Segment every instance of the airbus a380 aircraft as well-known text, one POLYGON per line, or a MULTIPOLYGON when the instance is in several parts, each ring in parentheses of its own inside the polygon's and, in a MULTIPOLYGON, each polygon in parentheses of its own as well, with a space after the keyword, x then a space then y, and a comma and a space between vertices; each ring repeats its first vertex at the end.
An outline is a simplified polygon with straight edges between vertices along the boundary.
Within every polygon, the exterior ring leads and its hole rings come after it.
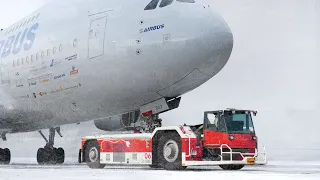
MULTIPOLYGON (((178 107, 180 96, 196 88, 217 74, 226 64, 231 54, 233 46, 233 36, 227 24, 210 6, 197 3, 193 0, 71 0, 65 1, 60 0, 50 2, 18 22, 0 32, 1 84, 0 113, 0 131, 2 139, 6 141, 6 134, 50 129, 49 138, 44 148, 39 148, 37 155, 38 163, 64 163, 64 150, 60 148, 54 148, 54 138, 56 130, 59 134, 61 125, 95 120, 96 126, 101 129, 112 130, 117 122, 109 121, 108 117, 118 115, 127 120, 122 119, 121 123, 131 123, 130 117, 121 115, 130 112, 140 112, 154 117, 160 113, 178 107)), ((9 164, 11 155, 9 149, 0 149, 0 163, 9 164)), ((137 115, 132 122, 136 122, 137 115)), ((47 138, 39 131, 42 137, 47 138)))

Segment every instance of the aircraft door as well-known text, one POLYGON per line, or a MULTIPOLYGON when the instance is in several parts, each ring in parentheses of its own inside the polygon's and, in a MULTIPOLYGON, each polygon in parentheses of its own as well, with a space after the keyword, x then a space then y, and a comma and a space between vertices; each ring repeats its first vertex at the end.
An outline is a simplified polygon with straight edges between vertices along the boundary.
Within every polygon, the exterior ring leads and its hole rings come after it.
POLYGON ((93 59, 102 56, 104 53, 104 47, 105 33, 107 20, 107 16, 105 14, 104 16, 96 17, 95 19, 91 20, 89 31, 88 48, 88 57, 89 59, 93 59))

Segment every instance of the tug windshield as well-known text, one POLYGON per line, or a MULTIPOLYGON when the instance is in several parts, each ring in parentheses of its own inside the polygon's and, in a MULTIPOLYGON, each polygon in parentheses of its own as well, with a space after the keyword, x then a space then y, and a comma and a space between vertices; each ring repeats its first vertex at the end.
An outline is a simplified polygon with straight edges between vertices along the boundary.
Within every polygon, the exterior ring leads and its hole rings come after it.
POLYGON ((246 113, 246 111, 235 111, 235 113, 232 113, 232 111, 225 111, 224 114, 224 119, 226 124, 227 130, 228 133, 232 134, 254 134, 254 128, 252 120, 251 113, 250 112, 246 113))
POLYGON ((234 112, 227 110, 229 111, 211 112, 206 112, 205 115, 204 128, 211 131, 220 132, 231 134, 253 134, 255 133, 253 124, 252 119, 251 112, 249 111, 232 111, 234 112))

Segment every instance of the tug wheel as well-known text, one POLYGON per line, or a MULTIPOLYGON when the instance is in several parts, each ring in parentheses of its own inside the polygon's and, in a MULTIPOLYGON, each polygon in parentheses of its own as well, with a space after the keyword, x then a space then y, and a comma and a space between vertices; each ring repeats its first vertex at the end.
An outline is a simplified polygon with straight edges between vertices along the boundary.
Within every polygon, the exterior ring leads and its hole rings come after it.
POLYGON ((245 165, 218 165, 224 170, 238 170, 242 169, 245 165))
POLYGON ((186 168, 187 167, 182 166, 182 155, 181 144, 181 140, 180 136, 176 133, 169 132, 171 133, 167 133, 159 139, 159 143, 157 152, 159 160, 160 163, 163 168, 167 170, 182 170, 186 168))
POLYGON ((107 165, 100 163, 100 147, 97 141, 95 140, 91 141, 89 141, 86 146, 85 151, 85 156, 86 164, 90 167, 88 168, 97 169, 101 169, 105 167, 107 165))
POLYGON ((149 165, 150 168, 161 168, 161 166, 159 165, 149 165))

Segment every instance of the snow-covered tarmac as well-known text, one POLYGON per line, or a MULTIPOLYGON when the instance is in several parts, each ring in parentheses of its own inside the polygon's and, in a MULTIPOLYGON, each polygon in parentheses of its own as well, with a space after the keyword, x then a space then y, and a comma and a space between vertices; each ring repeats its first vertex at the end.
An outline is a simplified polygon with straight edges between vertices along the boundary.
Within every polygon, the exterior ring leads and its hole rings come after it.
POLYGON ((125 180, 127 179, 142 180, 146 179, 151 180, 181 180, 190 179, 194 180, 207 179, 213 179, 254 180, 270 180, 279 179, 284 180, 288 179, 293 180, 320 180, 320 163, 314 162, 269 162, 269 164, 264 166, 248 166, 239 171, 226 171, 222 170, 218 167, 190 167, 183 171, 176 171, 154 170, 146 166, 137 166, 133 167, 129 166, 114 166, 96 170, 90 169, 84 164, 68 163, 62 165, 44 166, 40 166, 35 163, 34 160, 24 159, 18 159, 20 160, 15 160, 9 165, 4 165, 0 166, 0 180, 82 180, 97 180, 101 179, 112 180, 125 180))

